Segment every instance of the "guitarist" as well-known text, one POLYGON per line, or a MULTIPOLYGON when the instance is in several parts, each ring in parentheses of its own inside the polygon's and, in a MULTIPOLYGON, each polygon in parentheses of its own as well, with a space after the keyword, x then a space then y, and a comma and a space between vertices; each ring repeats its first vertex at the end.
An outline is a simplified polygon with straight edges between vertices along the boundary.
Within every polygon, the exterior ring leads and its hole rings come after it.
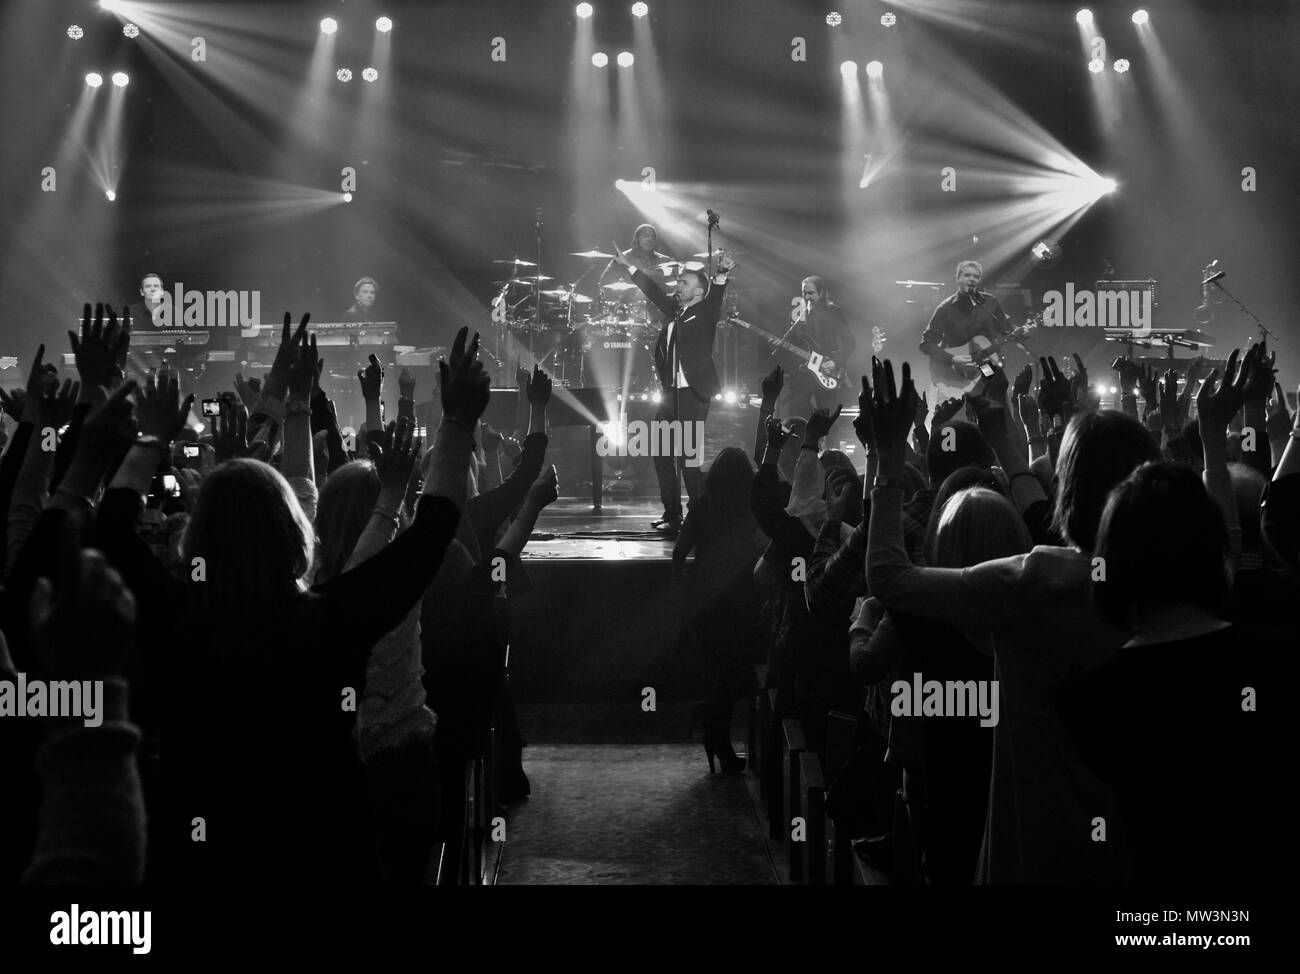
MULTIPOLYGON (((847 368, 848 361, 856 349, 857 342, 842 308, 831 301, 824 278, 809 275, 801 284, 807 319, 794 329, 791 340, 822 354, 825 359, 832 360, 841 372, 847 368)), ((851 384, 841 383, 838 390, 827 390, 806 370, 800 369, 789 372, 790 401, 784 412, 791 415, 808 416, 813 408, 833 408, 847 388, 852 393, 851 384)))
POLYGON ((978 289, 983 273, 982 265, 970 259, 958 264, 956 270, 957 291, 938 305, 923 335, 919 348, 931 361, 933 382, 947 381, 951 385, 972 384, 982 376, 977 365, 955 363, 948 349, 966 345, 973 356, 975 349, 973 338, 981 335, 994 343, 1014 329, 1013 325, 993 294, 978 289))

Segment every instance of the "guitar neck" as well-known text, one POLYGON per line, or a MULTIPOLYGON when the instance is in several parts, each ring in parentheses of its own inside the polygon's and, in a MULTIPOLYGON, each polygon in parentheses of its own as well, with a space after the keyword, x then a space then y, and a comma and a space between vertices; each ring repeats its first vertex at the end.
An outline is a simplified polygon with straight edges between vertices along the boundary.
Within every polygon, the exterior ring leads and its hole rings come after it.
POLYGON ((810 350, 793 344, 783 339, 779 339, 754 325, 742 319, 734 317, 727 320, 734 324, 737 324, 758 334, 785 350, 803 357, 808 357, 810 350))

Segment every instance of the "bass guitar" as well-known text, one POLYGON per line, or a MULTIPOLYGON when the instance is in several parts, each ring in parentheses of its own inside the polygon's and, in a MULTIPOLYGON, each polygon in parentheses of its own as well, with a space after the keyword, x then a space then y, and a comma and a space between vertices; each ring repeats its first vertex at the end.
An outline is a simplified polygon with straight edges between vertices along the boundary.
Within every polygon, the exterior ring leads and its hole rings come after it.
POLYGON ((771 344, 781 348, 801 359, 801 367, 809 370, 825 390, 836 390, 845 379, 844 369, 833 360, 825 357, 821 352, 781 339, 736 316, 730 316, 727 321, 751 331, 765 339, 771 344))

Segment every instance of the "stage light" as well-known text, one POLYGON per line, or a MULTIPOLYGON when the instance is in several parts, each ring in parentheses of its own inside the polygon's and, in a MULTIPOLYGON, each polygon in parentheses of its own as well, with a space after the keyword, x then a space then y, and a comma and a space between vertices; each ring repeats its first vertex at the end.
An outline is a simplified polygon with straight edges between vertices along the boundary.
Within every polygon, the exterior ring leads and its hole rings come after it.
POLYGON ((130 39, 136 38, 140 32, 139 27, 133 23, 128 23, 123 26, 123 32, 124 36, 130 39))
POLYGON ((662 394, 660 391, 656 391, 651 394, 651 401, 657 404, 662 402, 662 394))
POLYGON ((337 79, 341 82, 348 83, 352 78, 352 71, 347 68, 341 68, 337 70, 336 75, 337 79))
POLYGON ((631 67, 634 62, 634 55, 630 52, 624 51, 617 54, 617 62, 620 67, 631 67))
POLYGON ((592 17, 594 11, 592 4, 584 2, 578 4, 575 10, 577 17, 581 19, 587 19, 592 17))
POLYGON ((1117 183, 1114 179, 1108 178, 1103 178, 1100 182, 1099 187, 1102 191, 1103 194, 1113 193, 1117 188, 1117 183))
POLYGON ((373 82, 377 80, 378 76, 378 72, 376 68, 372 67, 365 67, 362 72, 362 77, 365 82, 373 82))
POLYGON ((91 72, 86 75, 85 79, 86 83, 89 87, 96 88, 100 87, 103 83, 103 79, 101 75, 95 72, 91 72))
POLYGON ((385 16, 382 16, 377 19, 375 24, 376 30, 382 33, 386 33, 391 31, 393 27, 393 23, 391 19, 385 16))
POLYGON ((832 12, 826 15, 826 22, 828 26, 835 27, 840 26, 842 22, 842 15, 838 12, 832 12))
POLYGON ((110 79, 115 87, 123 88, 127 86, 129 82, 129 76, 124 72, 114 72, 110 79))
POLYGON ((338 29, 338 23, 333 17, 326 17, 320 21, 320 28, 321 32, 327 35, 332 35, 336 33, 338 29))
POLYGON ((615 189, 620 192, 624 190, 626 186, 626 181, 620 178, 615 180, 614 185, 615 189))
POLYGON ((114 202, 116 198, 115 191, 111 190, 106 190, 105 195, 106 199, 110 202, 114 202))
POLYGON ((640 400, 644 402, 649 400, 649 395, 646 393, 642 393, 640 396, 640 400))
POLYGON ((342 197, 345 203, 350 203, 353 198, 352 193, 348 192, 345 192, 342 197))
POLYGON ((1121 59, 1123 58, 1115 60, 1113 68, 1117 73, 1125 73, 1129 71, 1130 67, 1130 63, 1128 59, 1121 59))
POLYGON ((1113 395, 1118 393, 1119 391, 1118 387, 1112 386, 1109 389, 1109 393, 1113 395))
POLYGON ((724 398, 721 392, 715 394, 715 400, 720 401, 724 398))
POLYGON ((880 21, 881 25, 887 27, 894 26, 897 22, 897 18, 895 14, 891 12, 887 12, 881 16, 880 21))
POLYGON ((866 73, 869 78, 878 79, 882 77, 883 73, 883 64, 878 61, 872 61, 867 63, 866 68, 866 73))
POLYGON ((1078 24, 1085 25, 1091 23, 1093 20, 1093 15, 1090 9, 1085 8, 1080 10, 1076 14, 1076 20, 1078 24))
POLYGON ((1149 19, 1148 11, 1144 9, 1139 9, 1134 12, 1131 19, 1134 24, 1140 26, 1148 23, 1149 19))
POLYGON ((738 394, 733 390, 729 389, 724 392, 723 397, 724 401, 729 404, 735 404, 738 399, 738 394))
POLYGON ((119 10, 121 6, 120 0, 100 0, 100 7, 106 11, 115 12, 119 10))
POLYGON ((84 30, 78 25, 74 24, 67 27, 67 36, 71 39, 81 39, 84 35, 84 30))
POLYGON ((635 2, 631 8, 631 12, 634 17, 643 18, 648 15, 648 5, 643 2, 635 2))
POLYGON ((1102 72, 1105 67, 1105 61, 1099 58, 1095 58, 1090 61, 1088 65, 1088 70, 1095 74, 1102 72))
POLYGON ((846 79, 853 77, 856 73, 858 69, 857 63, 851 60, 847 60, 841 63, 840 68, 842 76, 846 79))
POLYGON ((603 52, 598 52, 592 55, 592 62, 593 66, 600 68, 607 66, 609 60, 608 55, 603 52))

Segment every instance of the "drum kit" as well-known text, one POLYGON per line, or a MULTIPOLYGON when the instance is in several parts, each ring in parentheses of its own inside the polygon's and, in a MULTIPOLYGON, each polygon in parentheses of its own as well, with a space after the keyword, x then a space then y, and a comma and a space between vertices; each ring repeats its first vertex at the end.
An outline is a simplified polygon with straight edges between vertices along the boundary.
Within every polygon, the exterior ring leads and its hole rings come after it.
MULTIPOLYGON (((511 265, 514 271, 508 280, 493 282, 500 290, 492 302, 494 322, 516 343, 525 347, 558 384, 573 387, 617 387, 629 395, 650 391, 655 384, 652 347, 658 331, 656 313, 635 284, 621 279, 605 283, 605 272, 582 293, 582 281, 596 270, 600 261, 612 262, 614 254, 594 249, 571 254, 590 263, 586 272, 568 286, 546 287, 553 277, 528 273, 538 265, 516 258, 497 260, 493 263, 511 265)), ((692 262, 669 262, 653 268, 661 273, 656 282, 667 289, 676 284, 675 273, 703 264, 692 262)))

